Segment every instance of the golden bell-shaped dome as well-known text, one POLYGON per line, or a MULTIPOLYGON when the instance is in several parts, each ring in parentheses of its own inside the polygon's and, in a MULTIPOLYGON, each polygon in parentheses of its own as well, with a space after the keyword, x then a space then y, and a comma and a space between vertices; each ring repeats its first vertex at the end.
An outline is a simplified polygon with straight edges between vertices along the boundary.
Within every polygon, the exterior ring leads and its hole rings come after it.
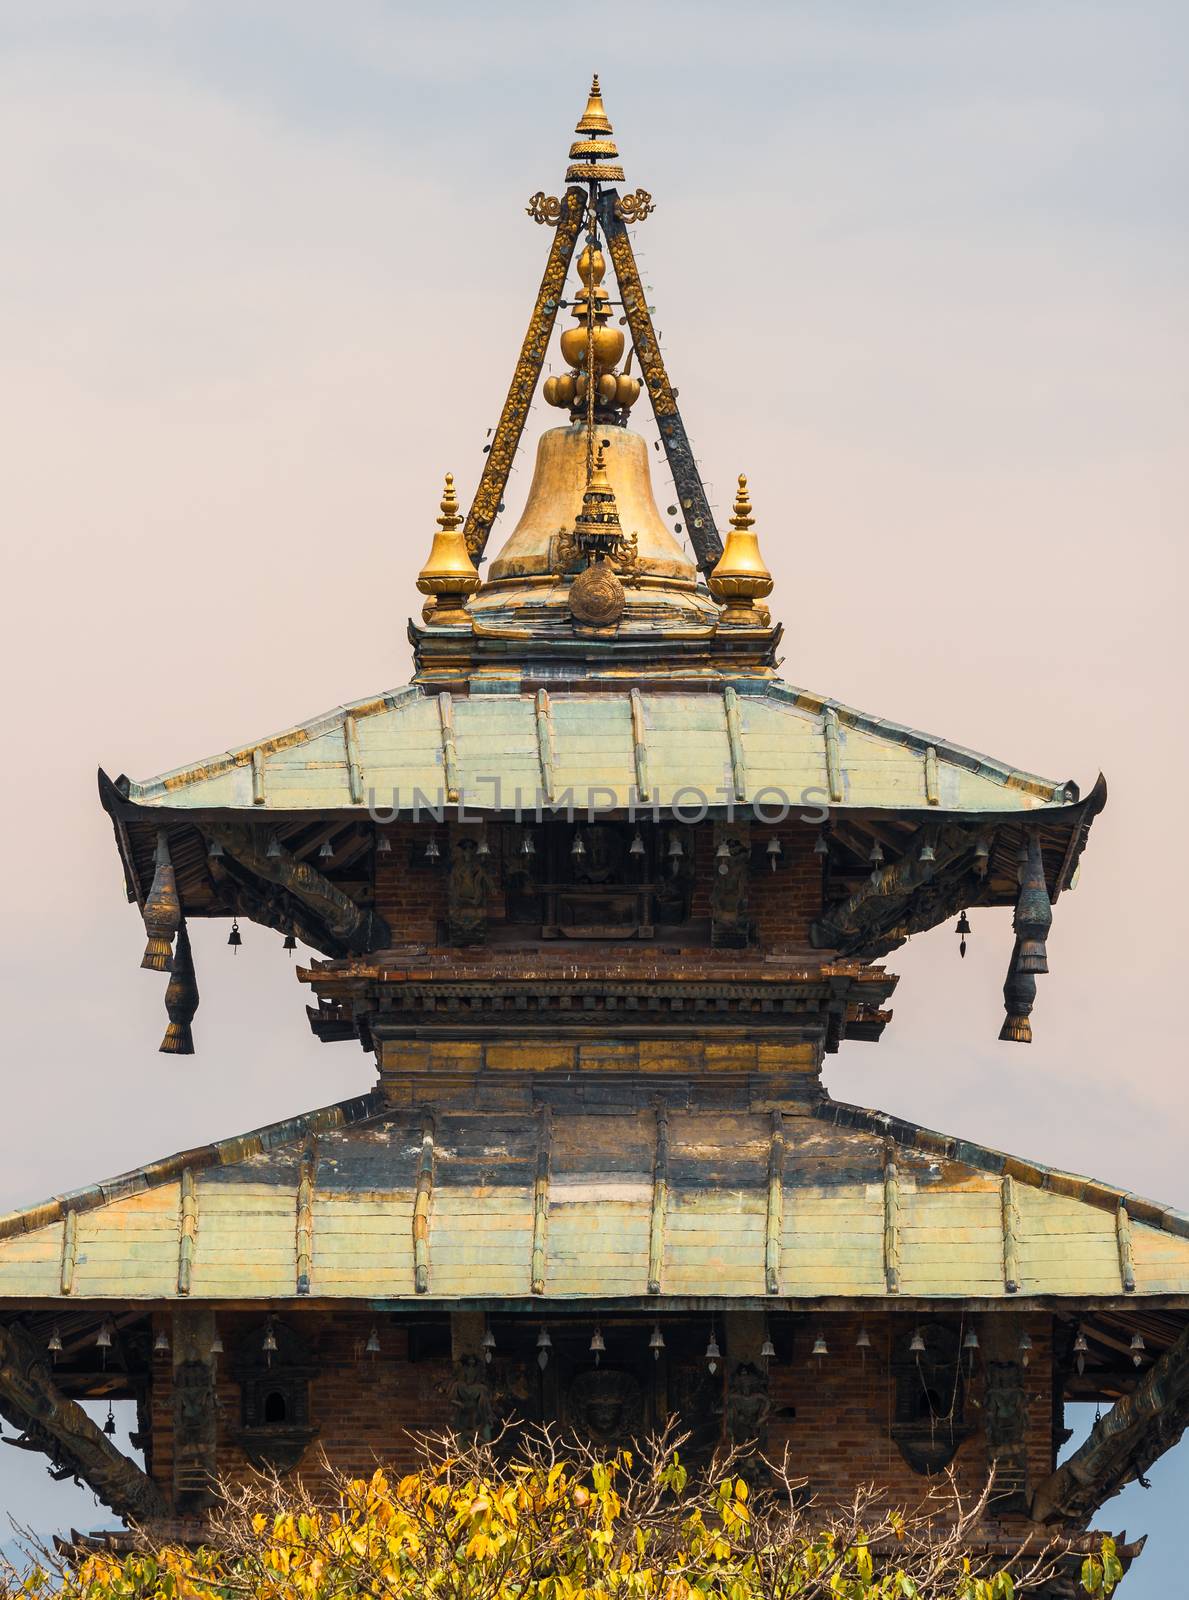
POLYGON ((721 618, 722 625, 767 626, 771 620, 766 607, 755 604, 771 593, 774 581, 759 551, 746 476, 740 473, 733 515, 729 520, 731 529, 721 557, 709 577, 710 592, 727 607, 721 618))
POLYGON ((447 473, 437 521, 439 530, 434 536, 429 557, 417 580, 418 589, 429 597, 423 610, 423 620, 434 625, 467 625, 470 619, 465 607, 467 597, 479 588, 480 578, 472 560, 461 529, 463 523, 451 473, 447 473))

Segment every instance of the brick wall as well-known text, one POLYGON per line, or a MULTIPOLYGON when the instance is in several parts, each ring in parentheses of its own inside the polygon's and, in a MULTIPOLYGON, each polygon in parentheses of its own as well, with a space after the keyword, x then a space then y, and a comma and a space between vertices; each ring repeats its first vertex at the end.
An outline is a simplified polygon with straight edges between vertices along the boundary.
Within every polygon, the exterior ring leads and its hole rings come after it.
POLYGON ((758 945, 778 949, 789 946, 802 947, 809 945, 809 923, 820 914, 822 903, 822 879, 821 858, 812 853, 817 830, 798 824, 785 827, 753 827, 752 836, 756 854, 762 854, 764 864, 753 872, 750 882, 750 910, 758 945), (772 836, 778 839, 783 853, 776 859, 777 871, 771 871, 765 849, 772 836))
MULTIPOLYGON (((793 1343, 791 1360, 771 1366, 772 1413, 770 1446, 777 1455, 787 1443, 794 1471, 807 1477, 810 1488, 826 1498, 844 1503, 861 1487, 875 1483, 887 1489, 896 1503, 917 1505, 941 1479, 924 1477, 912 1470, 889 1431, 896 1398, 888 1367, 892 1343, 912 1327, 912 1317, 878 1312, 870 1317, 822 1318, 830 1353, 819 1360, 811 1355, 813 1334, 808 1327, 793 1343), (856 1345, 860 1326, 865 1326, 873 1345, 864 1358, 856 1345), (781 1411, 792 1409, 794 1417, 781 1417, 781 1411)), ((1033 1484, 1052 1470, 1053 1429, 1050 1319, 1039 1315, 1019 1319, 1034 1340, 1029 1365, 1023 1374, 1027 1406, 1026 1436, 1029 1479, 1033 1484)), ((990 1465, 984 1429, 984 1365, 980 1354, 966 1386, 965 1421, 974 1431, 959 1447, 952 1466, 963 1498, 976 1499, 986 1481, 990 1465)))
POLYGON ((375 856, 375 907, 390 925, 393 944, 420 943, 434 944, 438 941, 440 925, 445 915, 447 874, 444 867, 448 848, 447 827, 426 823, 410 823, 395 824, 380 830, 391 842, 392 850, 375 856), (431 837, 436 841, 441 854, 435 863, 425 860, 424 851, 431 837))
MULTIPOLYGON (((889 1366, 892 1344, 914 1325, 911 1315, 875 1309, 870 1316, 798 1317, 776 1330, 779 1359, 771 1363, 769 1449, 774 1456, 788 1448, 791 1469, 825 1502, 847 1503, 858 1489, 874 1484, 886 1489, 895 1504, 916 1506, 943 1480, 914 1473, 889 1432, 896 1397, 889 1366), (820 1327, 830 1351, 820 1359, 811 1355, 812 1341, 820 1327), (864 1359, 856 1343, 862 1325, 872 1344, 864 1359)), ((411 1361, 408 1333, 389 1319, 346 1308, 339 1312, 294 1311, 285 1318, 309 1339, 319 1373, 310 1386, 310 1419, 320 1430, 300 1465, 304 1479, 315 1482, 321 1451, 335 1468, 365 1474, 379 1461, 406 1468, 414 1459, 409 1433, 440 1431, 449 1425, 450 1362, 444 1355, 411 1361), (378 1328, 382 1351, 373 1359, 363 1350, 372 1326, 378 1328)), ((1039 1314, 1011 1318, 1012 1340, 1026 1327, 1033 1340, 1030 1365, 1024 1372, 1028 1474, 1033 1485, 1052 1469, 1053 1429, 1050 1320, 1039 1314)), ((231 1352, 240 1336, 261 1326, 260 1314, 220 1313, 219 1326, 229 1354, 221 1357, 217 1385, 220 1404, 218 1473, 234 1483, 249 1476, 249 1462, 232 1436, 240 1424, 240 1389, 228 1371, 231 1352)), ((980 1494, 988 1473, 982 1356, 977 1356, 967 1387, 965 1417, 973 1432, 958 1448, 953 1466, 960 1491, 969 1500, 980 1494)), ((173 1429, 170 1357, 155 1360, 153 1392, 154 1476, 168 1497, 172 1493, 173 1429)), ((992 1516, 989 1529, 1019 1527, 1018 1514, 992 1516)), ((646 1337, 649 1318, 640 1322, 640 1340, 646 1337)), ((736 1359, 727 1348, 726 1368, 736 1359)))
MULTIPOLYGON (((807 946, 809 922, 821 912, 821 861, 812 851, 817 831, 800 823, 777 827, 752 827, 757 863, 749 884, 750 906, 757 944, 774 948, 807 946), (772 837, 778 838, 782 850, 773 873, 765 849, 772 837)), ((394 943, 438 943, 446 910, 448 829, 428 823, 396 823, 382 830, 392 845, 392 851, 375 856, 375 907, 390 924, 394 943), (436 863, 427 862, 423 853, 431 836, 442 852, 436 863)), ((691 913, 695 919, 708 919, 715 867, 713 823, 681 829, 682 842, 693 852, 694 872, 691 913)), ((496 920, 502 915, 502 896, 495 894, 490 910, 496 920)))

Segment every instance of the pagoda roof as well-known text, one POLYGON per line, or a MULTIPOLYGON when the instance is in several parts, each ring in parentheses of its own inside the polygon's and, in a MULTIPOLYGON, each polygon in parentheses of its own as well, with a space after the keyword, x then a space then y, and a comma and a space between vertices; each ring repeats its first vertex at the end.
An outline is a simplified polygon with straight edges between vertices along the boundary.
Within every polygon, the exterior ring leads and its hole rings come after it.
POLYGON ((639 1085, 614 1091, 541 1083, 529 1109, 392 1106, 378 1092, 182 1154, 0 1218, 0 1301, 26 1304, 193 1300, 446 1304, 751 1304, 964 1302, 981 1304, 1071 1301, 1107 1311, 1143 1302, 1152 1310, 1189 1308, 1189 1216, 1093 1180, 1073 1176, 827 1098, 791 1111, 740 1109, 708 1090, 673 1088, 663 1106, 639 1085), (418 1240, 414 1217, 428 1210, 428 1230, 418 1240))
POLYGON ((163 811, 366 812, 369 800, 386 812, 397 796, 401 811, 461 800, 470 810, 494 812, 532 805, 537 795, 562 804, 569 793, 579 807, 597 789, 600 808, 626 808, 634 799, 665 809, 690 805, 698 792, 712 805, 757 803, 770 809, 784 796, 794 811, 828 803, 846 809, 1005 814, 1071 807, 1079 798, 1076 784, 1039 777, 949 741, 854 709, 777 680, 742 679, 728 685, 635 687, 628 678, 621 687, 590 689, 569 683, 525 693, 516 683, 459 695, 429 693, 419 684, 340 707, 292 728, 139 783, 122 777, 105 797, 163 811))

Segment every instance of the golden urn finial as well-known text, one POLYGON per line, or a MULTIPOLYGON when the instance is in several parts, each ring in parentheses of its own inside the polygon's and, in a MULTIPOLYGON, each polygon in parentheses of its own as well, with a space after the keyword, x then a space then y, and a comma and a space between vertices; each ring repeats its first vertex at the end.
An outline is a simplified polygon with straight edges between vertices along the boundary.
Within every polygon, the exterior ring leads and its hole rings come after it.
POLYGON ((436 626, 469 625, 470 618, 465 608, 466 598, 480 587, 480 578, 469 553, 461 529, 463 521, 455 491, 453 474, 447 472, 440 506, 441 514, 437 519, 439 530, 434 536, 429 557, 417 580, 418 589, 429 597, 423 609, 423 620, 436 626))
POLYGON ((578 258, 577 269, 582 284, 571 305, 576 325, 560 334, 561 354, 572 371, 546 378, 542 394, 548 404, 569 409, 574 417, 585 416, 588 354, 593 354, 596 415, 601 422, 622 421, 640 396, 641 382, 627 373, 614 371, 625 350, 625 337, 618 327, 608 326, 611 313, 608 292, 603 286, 607 263, 600 248, 588 241, 578 258))
POLYGON ((734 515, 729 519, 731 528, 721 557, 709 577, 710 592, 726 607, 720 620, 723 625, 756 627, 769 625, 770 617, 766 607, 755 604, 772 592, 773 579, 759 551, 746 475, 740 473, 734 507, 734 515))

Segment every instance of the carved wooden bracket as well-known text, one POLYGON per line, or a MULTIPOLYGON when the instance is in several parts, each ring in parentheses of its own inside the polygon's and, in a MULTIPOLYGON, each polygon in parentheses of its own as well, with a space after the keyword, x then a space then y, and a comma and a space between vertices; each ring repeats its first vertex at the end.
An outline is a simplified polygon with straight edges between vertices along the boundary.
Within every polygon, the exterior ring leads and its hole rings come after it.
POLYGON ((809 932, 814 948, 833 948, 846 955, 860 949, 883 954, 903 943, 907 933, 931 926, 950 913, 950 904, 960 905, 961 895, 944 888, 940 880, 949 868, 976 845, 975 836, 959 825, 945 825, 937 832, 921 830, 902 859, 872 875, 857 892, 813 922, 809 932), (922 861, 921 854, 926 842, 932 847, 932 857, 922 861))
POLYGON ((206 832, 220 843, 228 854, 258 877, 282 888, 311 912, 348 951, 356 953, 383 946, 390 939, 387 924, 375 912, 364 909, 308 862, 300 861, 282 847, 277 854, 268 854, 270 831, 252 823, 220 817, 208 819, 206 832))
POLYGON ((142 1523, 166 1514, 168 1508, 158 1488, 138 1465, 118 1451, 78 1403, 68 1398, 55 1385, 47 1355, 18 1324, 0 1325, 0 1413, 23 1432, 22 1444, 47 1455, 55 1467, 82 1479, 117 1516, 142 1523))
POLYGON ((1189 1327, 1157 1361, 1131 1394, 1123 1396, 1095 1425, 1087 1441, 1037 1487, 1032 1506, 1032 1519, 1043 1522, 1066 1521, 1083 1527, 1103 1503, 1148 1469, 1152 1463, 1177 1443, 1189 1423, 1189 1327))

